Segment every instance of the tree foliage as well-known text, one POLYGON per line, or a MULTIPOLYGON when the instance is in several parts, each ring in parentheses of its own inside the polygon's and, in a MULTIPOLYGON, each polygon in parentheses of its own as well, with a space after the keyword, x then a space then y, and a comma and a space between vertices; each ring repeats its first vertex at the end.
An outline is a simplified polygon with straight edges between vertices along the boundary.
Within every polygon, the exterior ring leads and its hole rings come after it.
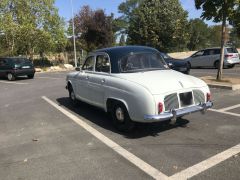
POLYGON ((221 42, 222 30, 222 26, 220 25, 213 25, 215 26, 210 26, 209 29, 209 43, 211 47, 220 47, 221 42))
POLYGON ((59 51, 63 49, 66 41, 64 33, 64 25, 62 20, 58 14, 58 10, 54 6, 54 0, 0 0, 0 31, 3 33, 0 37, 1 41, 4 42, 4 46, 0 48, 4 48, 12 54, 30 54, 40 52, 40 53, 51 50, 59 50, 59 51))
POLYGON ((191 50, 196 50, 204 48, 210 44, 209 39, 209 34, 210 36, 209 29, 209 28, 207 24, 202 20, 197 18, 198 19, 191 19, 189 23, 189 26, 190 40, 188 44, 188 49, 191 50))
MULTIPOLYGON (((84 49, 88 51, 90 51, 97 48, 101 48, 105 47, 112 46, 114 42, 113 21, 113 16, 107 16, 103 10, 99 9, 94 11, 88 6, 83 6, 78 13, 74 18, 75 27, 76 27, 75 31, 78 36, 79 36, 77 40, 81 42, 83 50, 84 49)), ((71 30, 71 27, 68 29, 71 30)))
POLYGON ((159 0, 145 0, 138 3, 138 6, 134 6, 131 13, 129 13, 129 19, 128 38, 127 40, 129 44, 133 44, 148 45, 156 48, 162 51, 179 51, 185 49, 189 38, 188 30, 187 12, 183 10, 178 0, 167 0, 163 1, 159 0))

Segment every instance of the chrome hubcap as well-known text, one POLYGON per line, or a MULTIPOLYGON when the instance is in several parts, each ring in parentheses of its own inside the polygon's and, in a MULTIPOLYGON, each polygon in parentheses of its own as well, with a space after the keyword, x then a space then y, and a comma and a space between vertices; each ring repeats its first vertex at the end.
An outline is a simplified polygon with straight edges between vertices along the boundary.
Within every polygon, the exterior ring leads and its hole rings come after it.
POLYGON ((116 110, 115 115, 116 113, 116 117, 118 121, 123 122, 124 120, 124 113, 122 109, 123 108, 118 107, 116 110))
POLYGON ((13 76, 12 75, 10 72, 8 75, 8 79, 11 80, 13 76))

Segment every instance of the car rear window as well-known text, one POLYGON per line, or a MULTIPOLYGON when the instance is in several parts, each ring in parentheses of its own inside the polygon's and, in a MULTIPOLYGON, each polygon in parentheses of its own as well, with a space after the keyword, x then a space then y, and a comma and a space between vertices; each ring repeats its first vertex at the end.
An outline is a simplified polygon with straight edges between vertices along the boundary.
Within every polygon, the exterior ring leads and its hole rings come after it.
POLYGON ((235 48, 226 48, 228 53, 238 53, 237 49, 235 48))
POLYGON ((160 69, 168 69, 168 67, 163 59, 160 54, 156 53, 143 52, 141 53, 133 53, 123 58, 120 62, 120 66, 121 72, 129 72, 144 71, 148 71, 160 69))

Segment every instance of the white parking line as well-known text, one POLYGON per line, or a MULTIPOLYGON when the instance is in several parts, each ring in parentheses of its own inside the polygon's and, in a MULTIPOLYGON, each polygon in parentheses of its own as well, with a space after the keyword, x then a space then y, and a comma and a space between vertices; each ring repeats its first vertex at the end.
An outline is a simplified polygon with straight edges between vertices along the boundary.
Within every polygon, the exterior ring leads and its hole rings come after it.
POLYGON ((240 117, 240 114, 230 112, 222 111, 215 109, 207 109, 210 111, 216 112, 224 114, 232 115, 233 116, 240 117))
POLYGON ((232 106, 220 109, 217 110, 220 111, 224 111, 222 112, 227 111, 240 107, 240 104, 238 104, 233 106, 232 106))
POLYGON ((94 136, 113 150, 139 168, 147 174, 154 178, 155 179, 162 179, 160 180, 168 179, 168 176, 167 176, 158 170, 142 160, 119 145, 98 131, 92 127, 76 116, 72 114, 54 102, 47 98, 48 97, 43 96, 42 99, 43 99, 58 110, 68 117, 87 131, 94 136))
POLYGON ((237 145, 229 149, 214 156, 197 164, 182 171, 178 173, 177 173, 170 177, 171 179, 175 179, 179 180, 184 179, 188 179, 210 168, 216 165, 233 156, 239 153, 240 153, 240 144, 237 145))
POLYGON ((29 83, 22 83, 18 82, 4 81, 0 81, 0 83, 11 84, 25 85, 29 83))

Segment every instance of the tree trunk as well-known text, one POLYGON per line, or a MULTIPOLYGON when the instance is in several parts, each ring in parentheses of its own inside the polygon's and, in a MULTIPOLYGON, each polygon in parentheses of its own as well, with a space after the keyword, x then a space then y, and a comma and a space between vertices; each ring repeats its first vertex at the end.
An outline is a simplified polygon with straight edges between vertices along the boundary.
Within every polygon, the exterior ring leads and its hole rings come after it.
POLYGON ((221 50, 220 61, 218 69, 217 78, 217 80, 222 80, 223 69, 224 61, 224 47, 226 40, 226 15, 223 11, 223 15, 222 28, 222 33, 221 46, 221 50))

